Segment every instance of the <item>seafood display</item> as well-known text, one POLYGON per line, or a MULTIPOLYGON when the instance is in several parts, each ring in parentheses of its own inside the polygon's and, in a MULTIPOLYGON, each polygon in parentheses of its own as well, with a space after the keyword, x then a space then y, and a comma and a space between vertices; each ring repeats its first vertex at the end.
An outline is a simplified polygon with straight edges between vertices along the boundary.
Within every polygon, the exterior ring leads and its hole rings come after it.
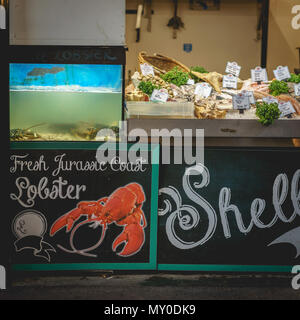
POLYGON ((221 119, 225 118, 226 114, 226 110, 222 110, 217 108, 217 104, 215 99, 211 98, 206 98, 208 99, 201 99, 196 102, 195 107, 195 114, 197 118, 208 119, 221 119))
POLYGON ((195 107, 193 117, 200 119, 254 119, 259 120, 259 113, 257 108, 262 103, 277 103, 279 109, 283 102, 288 103, 293 111, 286 115, 279 112, 279 119, 287 119, 289 120, 300 119, 300 96, 295 94, 295 87, 300 81, 300 76, 291 73, 291 78, 284 81, 279 81, 275 79, 265 82, 253 82, 252 79, 243 80, 237 77, 232 76, 236 82, 234 87, 224 85, 226 76, 214 71, 210 72, 205 70, 202 66, 188 68, 188 67, 172 58, 157 54, 151 56, 144 52, 140 52, 138 60, 140 64, 147 64, 152 68, 153 72, 145 75, 143 70, 135 72, 131 79, 131 83, 126 90, 126 101, 143 101, 158 102, 162 103, 163 101, 156 101, 153 97, 153 93, 159 92, 167 96, 166 102, 171 102, 182 103, 193 102, 195 107), (233 100, 238 96, 246 95, 249 99, 249 106, 242 111, 234 107, 233 100))

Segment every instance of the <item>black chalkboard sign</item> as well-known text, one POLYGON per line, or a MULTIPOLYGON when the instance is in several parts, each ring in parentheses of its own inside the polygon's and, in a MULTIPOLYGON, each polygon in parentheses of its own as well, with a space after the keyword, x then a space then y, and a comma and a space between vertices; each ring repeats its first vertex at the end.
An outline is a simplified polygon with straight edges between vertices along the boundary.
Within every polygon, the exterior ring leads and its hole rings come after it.
POLYGON ((176 165, 162 165, 160 173, 159 222, 158 245, 158 269, 163 270, 246 271, 280 271, 289 272, 292 266, 300 264, 300 149, 213 149, 205 149, 205 162, 194 166, 176 165))
POLYGON ((126 153, 128 149, 120 145, 109 150, 117 152, 110 162, 105 163, 96 158, 99 143, 53 143, 48 144, 32 143, 14 143, 10 152, 10 168, 9 191, 10 197, 9 212, 12 235, 11 242, 13 267, 17 270, 38 270, 137 269, 156 269, 157 200, 158 194, 158 167, 159 147, 149 150, 147 145, 144 150, 151 160, 145 163, 142 157, 133 162, 125 163, 118 152, 121 150, 126 153))

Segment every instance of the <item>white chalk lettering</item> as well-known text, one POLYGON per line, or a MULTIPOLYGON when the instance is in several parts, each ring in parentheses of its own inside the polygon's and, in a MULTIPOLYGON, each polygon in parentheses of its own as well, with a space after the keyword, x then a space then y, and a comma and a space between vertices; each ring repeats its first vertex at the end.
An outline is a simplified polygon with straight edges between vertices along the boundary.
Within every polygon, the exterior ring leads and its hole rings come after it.
POLYGON ((116 172, 120 171, 121 172, 145 172, 146 170, 146 168, 144 166, 144 162, 142 158, 136 159, 136 161, 135 163, 131 162, 126 162, 122 161, 120 157, 116 157, 111 160, 110 165, 112 171, 116 172))
MULTIPOLYGON (((173 199, 172 203, 168 200, 164 200, 165 209, 159 208, 159 216, 170 214, 166 223, 166 233, 170 242, 176 247, 183 250, 191 249, 204 244, 214 236, 218 220, 218 216, 211 204, 197 193, 194 189, 199 189, 206 187, 210 184, 210 176, 208 168, 200 164, 189 169, 183 177, 183 188, 186 195, 196 206, 186 205, 182 203, 182 198, 179 192, 176 188, 171 186, 160 190, 160 194, 173 199), (177 233, 178 228, 175 224, 176 222, 182 231, 188 231, 194 229, 200 225, 200 213, 196 207, 201 207, 201 214, 205 214, 208 219, 208 223, 205 236, 200 241, 188 242, 179 237, 177 233), (200 176, 201 181, 192 183, 190 182, 191 177, 196 175, 200 176), (174 209, 172 204, 175 203, 174 209)), ((267 223, 262 221, 262 216, 266 209, 266 200, 259 198, 255 198, 252 202, 250 208, 250 222, 245 226, 245 214, 242 215, 237 205, 231 203, 231 189, 225 187, 221 189, 219 196, 219 214, 225 238, 229 240, 232 236, 230 222, 233 220, 228 217, 229 213, 233 214, 237 226, 240 233, 247 235, 256 227, 259 229, 268 229, 273 227, 279 220, 288 224, 292 223, 300 214, 300 170, 296 170, 291 183, 291 199, 294 210, 293 214, 289 218, 283 211, 283 206, 287 199, 289 191, 289 180, 287 174, 279 174, 274 181, 273 188, 272 202, 274 210, 274 216, 271 221, 267 223)))
POLYGON ((46 163, 43 155, 41 155, 38 161, 26 161, 22 159, 26 159, 29 155, 28 154, 26 155, 20 156, 16 155, 12 155, 10 159, 13 161, 13 165, 10 169, 10 173, 15 173, 19 170, 21 172, 25 171, 23 170, 27 170, 30 172, 40 172, 45 171, 45 172, 49 170, 49 168, 46 163))
POLYGON ((54 200, 58 198, 61 199, 65 199, 80 200, 80 194, 88 189, 85 185, 75 185, 77 186, 68 185, 68 181, 64 180, 60 177, 52 182, 52 186, 47 177, 43 177, 39 182, 38 185, 34 185, 30 184, 30 180, 26 177, 20 177, 16 179, 16 185, 18 192, 17 194, 11 193, 10 196, 11 199, 16 201, 25 208, 30 208, 35 205, 35 201, 37 197, 43 200, 49 199, 54 200))
POLYGON ((106 163, 102 162, 98 162, 97 160, 89 162, 90 161, 70 161, 64 160, 66 156, 66 154, 62 154, 55 157, 54 160, 58 165, 56 169, 52 172, 52 176, 58 176, 61 172, 68 171, 84 171, 84 172, 88 171, 93 172, 93 171, 100 172, 106 171, 107 169, 106 163))

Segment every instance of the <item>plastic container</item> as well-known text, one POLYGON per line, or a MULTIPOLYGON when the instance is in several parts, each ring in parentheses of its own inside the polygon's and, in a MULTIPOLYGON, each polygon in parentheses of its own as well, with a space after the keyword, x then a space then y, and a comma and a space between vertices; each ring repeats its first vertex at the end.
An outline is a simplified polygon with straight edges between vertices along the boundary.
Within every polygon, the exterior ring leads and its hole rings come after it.
POLYGON ((182 103, 174 102, 159 103, 149 102, 144 102, 128 101, 126 105, 127 105, 127 118, 172 118, 177 119, 175 118, 181 119, 179 118, 188 119, 195 118, 194 113, 194 102, 186 102, 182 103))

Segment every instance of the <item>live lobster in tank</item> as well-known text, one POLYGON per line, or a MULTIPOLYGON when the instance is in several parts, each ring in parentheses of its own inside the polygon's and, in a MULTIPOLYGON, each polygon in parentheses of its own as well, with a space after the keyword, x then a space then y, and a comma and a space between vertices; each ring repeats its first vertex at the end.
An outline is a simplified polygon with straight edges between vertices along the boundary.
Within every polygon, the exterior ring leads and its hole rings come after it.
POLYGON ((76 208, 59 218, 52 226, 49 234, 53 236, 65 227, 67 233, 71 232, 70 241, 71 250, 66 249, 61 246, 57 246, 66 252, 79 254, 85 256, 97 257, 94 255, 88 253, 93 251, 99 247, 102 243, 109 225, 114 224, 123 227, 123 232, 113 241, 112 249, 115 253, 118 246, 123 243, 125 244, 122 251, 117 254, 122 257, 128 257, 134 255, 140 251, 145 241, 145 234, 144 230, 147 226, 147 222, 142 207, 146 199, 145 194, 141 185, 136 183, 131 183, 114 191, 110 196, 99 199, 98 201, 84 202, 79 203, 76 208), (101 225, 103 228, 102 234, 98 243, 91 248, 79 250, 75 248, 74 242, 73 238, 77 230, 84 225, 93 223, 92 227, 95 229, 101 225), (85 220, 75 226, 76 222, 82 218, 82 216, 86 216, 85 220))

